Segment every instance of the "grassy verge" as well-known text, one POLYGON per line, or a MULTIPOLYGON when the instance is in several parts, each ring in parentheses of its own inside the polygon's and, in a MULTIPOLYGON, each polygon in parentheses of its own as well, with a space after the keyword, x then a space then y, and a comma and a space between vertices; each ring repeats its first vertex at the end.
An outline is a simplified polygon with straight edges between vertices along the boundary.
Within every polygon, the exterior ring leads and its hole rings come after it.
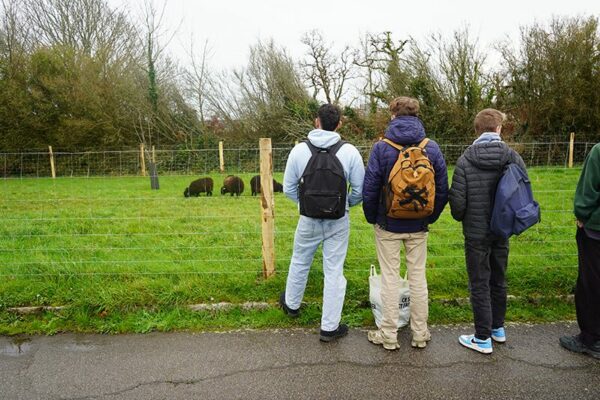
MULTIPOLYGON (((296 207, 281 194, 276 197, 276 238, 277 276, 265 281, 261 277, 260 203, 249 194, 249 186, 240 198, 217 195, 223 176, 213 175, 217 187, 212 198, 184 198, 181 193, 193 177, 162 177, 160 191, 150 191, 148 178, 118 178, 5 180, 0 183, 0 334, 43 333, 70 331, 117 333, 179 330, 209 330, 250 327, 318 326, 322 285, 321 256, 315 257, 305 298, 309 304, 298 321, 290 321, 275 309, 263 311, 191 312, 185 306, 195 303, 262 301, 274 303, 284 286, 297 218, 296 207), (67 310, 35 316, 17 316, 7 311, 10 306, 67 305, 67 310)), ((508 276, 510 293, 521 298, 510 303, 508 319, 512 321, 546 321, 575 318, 573 306, 551 297, 570 293, 575 280, 577 259, 571 205, 579 170, 541 168, 530 171, 534 190, 543 210, 543 222, 512 241, 508 276), (543 302, 529 302, 526 298, 545 295, 543 302)), ((432 228, 429 243, 428 272, 432 324, 471 321, 470 307, 443 303, 439 300, 468 297, 467 279, 464 267, 462 233, 447 211, 432 228)), ((368 266, 376 263, 372 230, 358 208, 352 210, 350 246, 346 266, 348 288, 343 318, 355 327, 373 324, 370 310, 365 306, 368 299, 368 266)), ((241 175, 248 186, 251 175, 241 175)))

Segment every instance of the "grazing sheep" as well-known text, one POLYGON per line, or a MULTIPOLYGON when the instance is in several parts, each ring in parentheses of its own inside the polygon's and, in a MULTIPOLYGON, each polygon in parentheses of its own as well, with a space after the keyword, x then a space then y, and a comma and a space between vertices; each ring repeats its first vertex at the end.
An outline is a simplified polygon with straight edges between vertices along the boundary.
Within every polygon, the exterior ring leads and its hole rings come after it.
POLYGON ((205 192, 208 196, 212 196, 213 187, 214 187, 213 179, 209 177, 204 177, 206 178, 201 178, 194 181, 190 184, 188 188, 185 189, 184 194, 185 197, 189 197, 191 196, 198 197, 201 193, 205 192))
POLYGON ((244 191, 244 183, 242 179, 236 176, 229 175, 225 179, 223 183, 223 187, 221 189, 221 194, 230 193, 232 197, 234 194, 238 196, 244 191))
MULTIPOLYGON (((250 183, 253 197, 255 195, 256 195, 261 192, 261 183, 260 176, 258 175, 252 178, 250 183)), ((273 186, 274 192, 283 192, 283 186, 274 179, 273 180, 273 186)))

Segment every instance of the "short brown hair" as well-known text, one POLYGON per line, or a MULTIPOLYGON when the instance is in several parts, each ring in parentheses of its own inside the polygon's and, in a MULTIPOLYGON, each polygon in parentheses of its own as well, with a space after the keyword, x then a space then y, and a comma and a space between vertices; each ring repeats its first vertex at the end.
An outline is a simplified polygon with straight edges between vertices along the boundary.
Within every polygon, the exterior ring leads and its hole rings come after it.
POLYGON ((411 116, 417 116, 419 112, 420 108, 419 101, 414 98, 403 96, 396 98, 392 100, 389 107, 391 112, 397 117, 406 115, 411 116))
POLYGON ((495 109, 488 108, 479 112, 475 118, 474 122, 474 126, 475 130, 478 135, 485 132, 492 132, 496 131, 497 127, 502 125, 506 118, 505 114, 495 109))

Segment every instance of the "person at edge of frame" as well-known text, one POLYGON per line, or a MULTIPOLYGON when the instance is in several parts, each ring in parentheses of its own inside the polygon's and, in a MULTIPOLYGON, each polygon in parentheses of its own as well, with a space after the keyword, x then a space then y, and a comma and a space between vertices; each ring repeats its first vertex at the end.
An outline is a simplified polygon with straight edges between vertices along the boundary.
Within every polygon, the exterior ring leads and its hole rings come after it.
POLYGON ((488 108, 479 112, 474 121, 475 132, 478 137, 464 152, 458 160, 453 176, 449 197, 451 212, 454 219, 462 222, 465 247, 465 256, 469 281, 470 297, 474 320, 475 334, 459 336, 459 343, 468 348, 484 354, 489 354, 493 352, 492 342, 503 343, 507 340, 504 326, 507 303, 507 293, 506 272, 508 264, 509 240, 495 236, 490 230, 490 221, 496 187, 503 172, 503 167, 509 163, 516 163, 526 175, 526 168, 521 156, 502 141, 501 134, 505 114, 495 109, 488 108))
POLYGON ((561 346, 571 351, 589 355, 600 360, 600 143, 597 143, 592 149, 586 158, 577 187, 574 200, 574 211, 577 227, 576 240, 578 248, 578 276, 575 291, 575 302, 577 319, 580 333, 574 336, 564 336, 559 339, 561 346))
POLYGON ((401 148, 411 145, 426 143, 424 149, 434 171, 435 192, 433 213, 426 217, 415 219, 402 219, 389 217, 383 190, 398 159, 400 152, 397 148, 382 140, 374 145, 368 162, 363 189, 363 209, 367 222, 374 225, 375 242, 382 279, 381 295, 383 316, 380 329, 368 332, 368 340, 389 350, 395 350, 399 348, 397 336, 399 313, 398 305, 400 285, 399 275, 401 246, 404 245, 410 292, 410 323, 412 334, 411 346, 417 348, 424 348, 431 337, 428 327, 428 291, 426 273, 428 226, 436 222, 448 201, 448 178, 445 160, 437 143, 432 140, 425 142, 426 136, 424 125, 418 116, 420 105, 418 100, 410 97, 399 97, 390 102, 391 120, 385 132, 385 138, 401 148))
MULTIPOLYGON (((280 296, 279 303, 285 313, 291 317, 298 317, 314 254, 322 242, 324 283, 322 315, 320 330, 320 341, 329 342, 347 335, 348 325, 340 323, 347 283, 343 273, 343 268, 348 248, 349 234, 349 207, 355 206, 361 203, 364 174, 364 162, 357 148, 349 143, 339 144, 341 137, 336 131, 341 127, 341 111, 333 104, 324 104, 319 108, 314 130, 309 133, 307 138, 313 148, 324 149, 336 148, 331 157, 337 157, 343 168, 346 190, 350 185, 351 191, 343 195, 346 199, 344 215, 338 219, 319 219, 300 215, 294 238, 294 245, 285 290, 280 296)), ((290 153, 285 167, 283 187, 284 194, 293 201, 300 204, 299 184, 312 156, 312 151, 308 143, 302 142, 295 146, 290 153)))

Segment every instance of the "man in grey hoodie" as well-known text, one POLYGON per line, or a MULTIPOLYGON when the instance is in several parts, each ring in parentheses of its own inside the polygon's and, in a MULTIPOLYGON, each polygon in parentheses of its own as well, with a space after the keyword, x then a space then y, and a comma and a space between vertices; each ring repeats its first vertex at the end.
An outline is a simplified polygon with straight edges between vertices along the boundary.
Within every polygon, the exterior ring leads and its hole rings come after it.
POLYGON ((485 354, 493 353, 492 340, 498 343, 506 342, 504 325, 507 303, 506 271, 508 262, 509 241, 494 235, 490 230, 491 212, 498 182, 506 165, 514 162, 526 173, 526 168, 520 155, 503 142, 500 135, 505 115, 496 109, 484 109, 476 116, 474 124, 476 133, 479 137, 465 151, 458 161, 453 176, 449 197, 452 216, 458 221, 462 221, 471 303, 474 315, 475 335, 461 335, 458 342, 466 347, 485 354))
MULTIPOLYGON (((344 143, 335 154, 343 167, 345 179, 352 189, 347 198, 345 215, 338 219, 317 219, 301 215, 295 233, 293 254, 290 264, 285 291, 281 296, 279 302, 285 313, 293 318, 298 316, 313 258, 318 247, 322 242, 324 282, 320 340, 327 342, 343 336, 347 333, 348 327, 340 322, 346 288, 346 280, 343 274, 343 267, 347 252, 349 235, 349 220, 348 211, 350 207, 360 204, 362 200, 362 188, 365 171, 363 160, 358 150, 352 144, 344 143)), ((320 106, 314 129, 308 135, 308 139, 313 146, 322 149, 329 149, 342 139, 336 131, 341 125, 339 109, 330 103, 320 106)), ((295 146, 290 153, 287 162, 284 177, 283 188, 285 195, 293 201, 299 204, 299 185, 312 153, 307 143, 303 142, 295 146)))

